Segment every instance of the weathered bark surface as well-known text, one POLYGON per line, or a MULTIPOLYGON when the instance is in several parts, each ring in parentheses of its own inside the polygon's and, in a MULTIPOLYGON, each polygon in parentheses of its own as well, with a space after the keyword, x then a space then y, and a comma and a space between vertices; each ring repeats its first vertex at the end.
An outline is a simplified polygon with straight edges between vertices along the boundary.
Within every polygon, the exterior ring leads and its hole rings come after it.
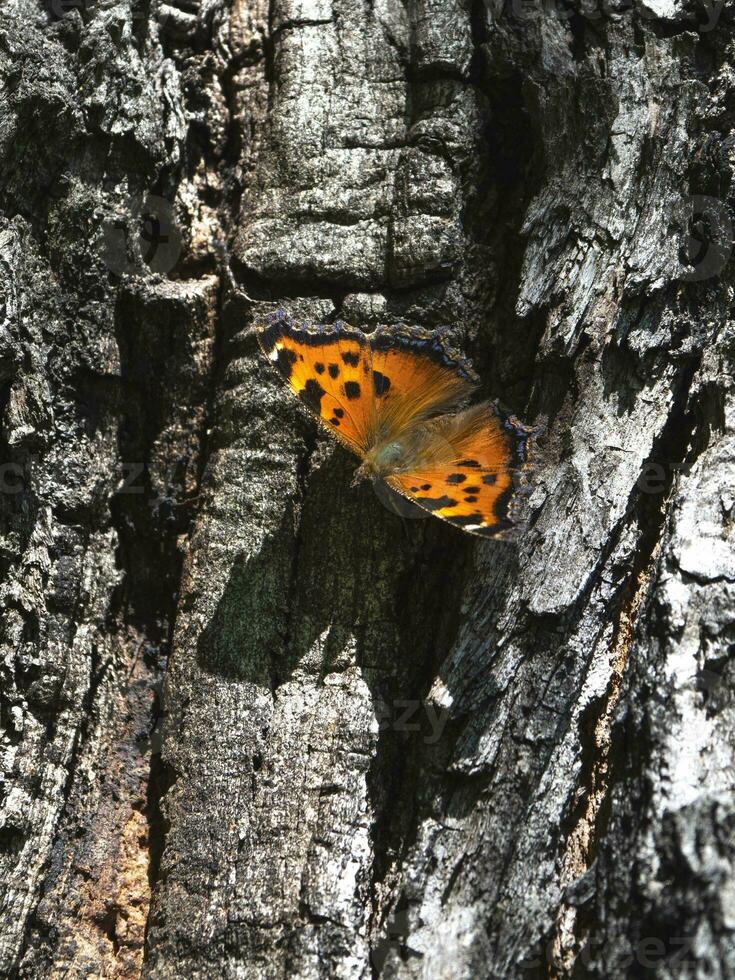
POLYGON ((655 1, 573 7, 474 0, 256 0, 173 5, 17 0, 4 6, 0 32, 0 370, 2 412, 0 738, 0 975, 143 977, 732 977, 735 973, 735 547, 735 436, 732 223, 733 24, 728 11, 655 1), (353 462, 307 420, 254 349, 251 317, 280 305, 309 318, 450 325, 450 337, 472 357, 488 389, 530 422, 547 415, 529 531, 518 545, 476 541, 433 519, 403 522, 367 487, 349 488, 353 462), (234 287, 217 242, 228 242, 234 287))

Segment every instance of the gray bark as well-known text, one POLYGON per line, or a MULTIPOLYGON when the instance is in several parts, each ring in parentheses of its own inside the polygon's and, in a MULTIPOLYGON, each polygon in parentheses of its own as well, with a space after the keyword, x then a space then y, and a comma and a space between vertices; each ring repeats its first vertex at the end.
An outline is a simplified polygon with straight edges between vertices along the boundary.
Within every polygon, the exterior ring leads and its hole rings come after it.
POLYGON ((13 976, 320 978, 731 977, 735 975, 735 612, 732 181, 733 24, 729 10, 653 0, 582 6, 472 0, 266 0, 164 4, 10 0, 0 23, 0 408, 2 413, 0 735, 0 975, 13 976), (354 462, 307 419, 255 349, 251 319, 279 306, 306 318, 450 325, 448 337, 470 355, 487 389, 530 423, 547 416, 527 534, 518 543, 480 542, 434 519, 401 521, 367 486, 349 487, 354 462))

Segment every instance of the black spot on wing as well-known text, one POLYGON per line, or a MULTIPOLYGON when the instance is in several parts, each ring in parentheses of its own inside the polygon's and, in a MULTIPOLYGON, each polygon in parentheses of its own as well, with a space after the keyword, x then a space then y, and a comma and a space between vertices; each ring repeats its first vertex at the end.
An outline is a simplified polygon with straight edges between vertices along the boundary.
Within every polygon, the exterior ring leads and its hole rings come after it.
POLYGON ((435 498, 431 497, 417 497, 417 502, 421 504, 428 510, 433 511, 456 506, 458 501, 445 495, 441 495, 443 496, 435 498))
POLYGON ((473 485, 471 486, 463 487, 463 491, 467 494, 478 493, 482 489, 478 486, 473 485))
POLYGON ((482 476, 482 482, 487 485, 494 485, 497 479, 496 474, 488 473, 482 476))
POLYGON ((336 427, 339 427, 340 423, 339 419, 333 416, 333 417, 329 419, 330 424, 331 424, 336 427))
POLYGON ((344 411, 342 408, 336 407, 334 410, 334 414, 338 419, 342 419, 344 416, 344 411))
POLYGON ((484 525, 475 529, 475 533, 483 537, 492 538, 496 536, 499 532, 507 529, 512 526, 509 522, 505 523, 498 523, 490 525, 484 525))
POLYGON ((483 518, 481 514, 477 513, 473 515, 463 515, 451 516, 447 518, 452 524, 463 527, 482 524, 483 518))
POLYGON ((338 365, 334 363, 330 363, 328 366, 328 373, 332 379, 336 379, 339 374, 339 369, 338 365))
POLYGON ((300 393, 299 397, 310 407, 316 411, 319 411, 321 406, 321 399, 325 391, 316 379, 309 379, 300 393))
POLYGON ((281 346, 278 351, 276 365, 281 374, 286 378, 290 378, 293 367, 297 360, 297 355, 295 351, 281 346))
POLYGON ((356 367, 359 363, 360 358, 359 354, 350 352, 345 352, 341 355, 344 363, 351 366, 356 367))
POLYGON ((467 479, 467 475, 460 473, 454 473, 447 477, 445 482, 448 484, 459 484, 463 482, 467 479))
POLYGON ((386 394, 390 388, 391 382, 387 376, 378 371, 374 371, 373 376, 374 388, 376 396, 380 397, 386 394))
POLYGON ((477 502, 478 498, 474 495, 470 495, 465 497, 465 501, 469 503, 472 503, 477 502))
POLYGON ((469 459, 464 459, 455 464, 459 467, 472 468, 480 468, 481 464, 477 460, 469 459))
POLYGON ((421 485, 420 489, 423 491, 427 491, 431 489, 431 484, 427 483, 422 485, 421 485))
POLYGON ((344 386, 344 392, 346 397, 351 400, 359 398, 361 393, 360 383, 353 381, 347 381, 344 386))
POLYGON ((315 369, 318 374, 320 374, 324 373, 325 368, 324 364, 320 362, 316 362, 315 365, 315 369))

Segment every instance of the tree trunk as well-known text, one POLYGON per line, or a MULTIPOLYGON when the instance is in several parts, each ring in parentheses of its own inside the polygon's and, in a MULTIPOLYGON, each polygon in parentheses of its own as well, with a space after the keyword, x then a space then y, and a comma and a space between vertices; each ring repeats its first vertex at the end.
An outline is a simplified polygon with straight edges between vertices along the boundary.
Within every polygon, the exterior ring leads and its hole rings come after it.
POLYGON ((0 26, 0 305, 2 648, 0 659, 0 975, 14 977, 591 978, 735 976, 735 434, 732 227, 733 17, 721 7, 649 0, 556 4, 549 0, 242 0, 136 4, 113 0, 8 0, 0 26), (516 543, 482 542, 434 519, 402 521, 367 485, 349 488, 354 461, 307 418, 256 350, 251 319, 280 306, 305 319, 441 324, 474 361, 486 389, 530 423, 549 418, 538 452, 529 531, 516 543))

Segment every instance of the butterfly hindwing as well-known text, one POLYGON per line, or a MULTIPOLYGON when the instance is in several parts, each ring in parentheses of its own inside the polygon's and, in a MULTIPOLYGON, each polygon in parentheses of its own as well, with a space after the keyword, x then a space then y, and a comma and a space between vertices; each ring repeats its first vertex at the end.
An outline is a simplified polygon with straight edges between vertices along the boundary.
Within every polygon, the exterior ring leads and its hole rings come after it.
POLYGON ((431 513, 471 533, 487 537, 511 537, 518 528, 518 496, 522 489, 523 476, 528 464, 527 442, 531 431, 490 402, 449 418, 434 431, 431 443, 420 453, 412 472, 401 472, 386 478, 389 485, 431 513), (428 459, 427 465, 421 465, 421 457, 428 459))
POLYGON ((297 322, 280 310, 254 326, 261 348, 302 402, 319 417, 321 422, 356 454, 362 456, 370 443, 375 424, 375 402, 372 391, 371 350, 367 339, 361 331, 339 321, 323 325, 297 322))

